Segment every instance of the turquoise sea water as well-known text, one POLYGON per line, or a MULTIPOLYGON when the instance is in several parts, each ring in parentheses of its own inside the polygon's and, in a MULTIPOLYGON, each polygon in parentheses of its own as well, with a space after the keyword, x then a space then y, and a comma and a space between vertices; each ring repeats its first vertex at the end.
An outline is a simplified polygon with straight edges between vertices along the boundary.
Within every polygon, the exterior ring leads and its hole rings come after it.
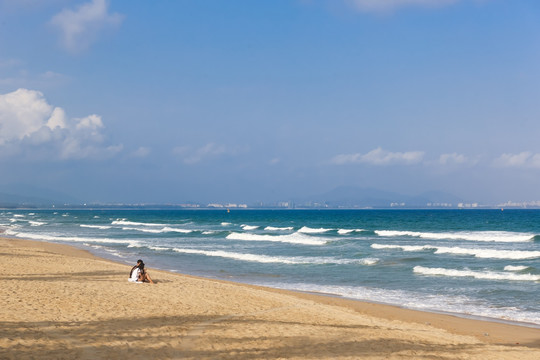
POLYGON ((233 210, 229 213, 223 210, 155 210, 147 211, 125 210, 78 210, 74 211, 0 211, 0 230, 7 236, 71 244, 87 249, 100 256, 131 264, 141 257, 149 267, 202 276, 288 289, 328 293, 351 298, 392 304, 415 309, 447 312, 521 322, 540 328, 540 210, 274 210, 233 210))

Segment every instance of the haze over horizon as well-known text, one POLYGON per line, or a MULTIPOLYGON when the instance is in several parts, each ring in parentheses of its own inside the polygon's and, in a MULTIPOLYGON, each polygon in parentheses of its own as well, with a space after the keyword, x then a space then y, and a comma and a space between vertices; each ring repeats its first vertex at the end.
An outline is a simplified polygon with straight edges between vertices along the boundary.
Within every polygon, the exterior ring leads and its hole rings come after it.
POLYGON ((166 2, 98 0, 0 0, 0 189, 15 184, 61 192, 87 202, 162 203, 229 201, 234 202, 277 201, 326 193, 341 186, 378 189, 411 196, 435 190, 452 194, 468 202, 540 201, 540 11, 539 1, 475 0, 373 0, 181 1, 166 2))

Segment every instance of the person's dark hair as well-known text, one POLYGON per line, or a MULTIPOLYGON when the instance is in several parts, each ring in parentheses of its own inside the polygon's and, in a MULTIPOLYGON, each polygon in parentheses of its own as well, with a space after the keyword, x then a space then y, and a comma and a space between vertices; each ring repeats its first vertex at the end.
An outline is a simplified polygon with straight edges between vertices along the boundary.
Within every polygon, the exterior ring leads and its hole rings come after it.
POLYGON ((144 262, 142 261, 144 260, 140 259, 138 261, 137 259, 137 264, 140 264, 144 262))

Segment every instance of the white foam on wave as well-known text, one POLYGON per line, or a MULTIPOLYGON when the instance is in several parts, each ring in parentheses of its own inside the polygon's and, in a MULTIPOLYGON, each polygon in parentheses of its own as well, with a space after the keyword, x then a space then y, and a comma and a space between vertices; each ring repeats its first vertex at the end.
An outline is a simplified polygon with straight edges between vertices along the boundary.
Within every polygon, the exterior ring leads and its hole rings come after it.
POLYGON ((133 227, 122 227, 122 230, 130 231, 129 230, 144 232, 147 233, 166 233, 170 232, 185 233, 190 233, 193 231, 191 230, 184 229, 178 228, 164 227, 161 229, 140 228, 133 227))
POLYGON ((294 229, 293 227, 278 227, 268 226, 263 229, 266 231, 290 231, 294 229))
POLYGON ((32 226, 36 227, 48 224, 45 222, 33 221, 29 221, 29 224, 32 226))
POLYGON ((203 250, 195 249, 173 248, 172 250, 176 252, 190 254, 196 254, 214 257, 220 257, 243 261, 263 263, 301 264, 321 265, 328 264, 351 264, 356 263, 366 265, 371 265, 378 259, 339 259, 331 257, 296 257, 272 256, 257 254, 230 252, 219 250, 203 250))
POLYGON ((424 245, 413 246, 411 245, 394 245, 376 244, 376 243, 371 245, 371 248, 376 249, 398 249, 409 252, 413 252, 436 249, 435 248, 434 246, 424 245))
POLYGON ((167 224, 147 223, 138 222, 128 221, 124 219, 120 219, 122 220, 118 220, 112 221, 111 225, 119 225, 138 226, 158 227, 162 227, 167 226, 167 224))
POLYGON ((364 265, 368 265, 369 266, 377 264, 380 260, 377 258, 363 258, 365 259, 361 259, 361 261, 364 265))
POLYGON ((528 242, 533 240, 535 234, 503 231, 482 231, 460 232, 444 232, 440 233, 428 232, 402 231, 386 230, 376 230, 375 233, 380 236, 385 237, 399 237, 406 236, 424 238, 438 240, 461 240, 487 242, 528 242))
POLYGON ((324 233, 332 230, 333 229, 319 228, 312 228, 305 226, 304 226, 298 230, 298 232, 303 233, 309 234, 314 233, 312 234, 320 233, 324 233))
POLYGON ((26 215, 18 214, 14 214, 13 217, 18 218, 24 218, 25 216, 26 215))
POLYGON ((506 271, 517 272, 525 270, 529 268, 528 266, 518 266, 508 265, 504 267, 505 272, 506 271))
POLYGON ((355 232, 360 232, 365 231, 362 229, 339 229, 338 232, 338 234, 342 235, 346 235, 355 232))
POLYGON ((529 311, 513 307, 493 307, 486 301, 481 300, 477 301, 466 296, 460 295, 450 297, 437 294, 428 294, 414 291, 382 289, 370 287, 337 285, 325 285, 310 283, 276 283, 260 282, 257 284, 278 288, 299 291, 315 292, 338 295, 347 298, 396 305, 406 308, 428 311, 440 311, 466 315, 479 316, 495 319, 508 320, 536 324, 540 325, 540 314, 536 311, 529 311))
POLYGON ((209 231, 203 231, 202 234, 205 235, 211 235, 217 233, 217 231, 213 231, 207 230, 209 231))
POLYGON ((230 234, 225 238, 232 240, 253 241, 261 241, 278 242, 298 244, 307 245, 324 245, 326 242, 326 240, 311 237, 297 232, 292 234, 284 235, 264 235, 241 233, 234 232, 230 234))
POLYGON ((252 230, 258 229, 259 227, 260 226, 250 225, 243 224, 245 225, 241 225, 241 227, 242 229, 247 231, 252 230))
POLYGON ((110 229, 113 227, 111 226, 94 225, 80 224, 80 227, 87 228, 92 228, 104 230, 110 229))
POLYGON ((99 243, 122 244, 127 244, 130 246, 135 246, 139 244, 139 242, 134 240, 122 240, 106 238, 92 238, 84 237, 62 236, 58 236, 43 234, 38 234, 19 232, 8 230, 7 229, 6 234, 21 238, 28 239, 44 241, 61 242, 78 242, 99 243))
POLYGON ((114 250, 103 246, 84 243, 83 245, 90 247, 94 249, 104 251, 113 256, 121 258, 126 258, 126 256, 114 250))
POLYGON ((415 266, 412 272, 424 275, 444 276, 453 277, 472 277, 476 279, 489 280, 499 280, 522 281, 540 281, 540 275, 526 274, 505 273, 489 271, 481 271, 463 270, 439 268, 429 268, 421 266, 415 266))
POLYGON ((229 226, 232 224, 229 222, 223 222, 222 221, 221 226, 229 226))
POLYGON ((531 259, 540 258, 540 251, 503 250, 485 249, 474 249, 455 247, 441 247, 429 245, 410 246, 402 245, 395 245, 373 244, 370 246, 374 249, 398 249, 409 252, 414 252, 430 250, 435 250, 435 254, 471 255, 480 258, 505 259, 511 259, 515 260, 524 259, 531 259))

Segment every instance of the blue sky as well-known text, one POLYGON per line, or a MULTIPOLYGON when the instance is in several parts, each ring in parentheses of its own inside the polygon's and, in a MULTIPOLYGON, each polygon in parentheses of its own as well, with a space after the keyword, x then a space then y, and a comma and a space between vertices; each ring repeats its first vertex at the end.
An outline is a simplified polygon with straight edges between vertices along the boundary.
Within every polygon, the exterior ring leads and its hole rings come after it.
POLYGON ((540 200, 540 3, 535 0, 278 0, 266 1, 20 0, 0 0, 0 185, 25 184, 64 192, 85 201, 120 202, 146 202, 223 201, 246 202, 280 200, 326 192, 338 186, 370 187, 412 195, 433 190, 449 192, 471 202, 491 203, 540 200))

